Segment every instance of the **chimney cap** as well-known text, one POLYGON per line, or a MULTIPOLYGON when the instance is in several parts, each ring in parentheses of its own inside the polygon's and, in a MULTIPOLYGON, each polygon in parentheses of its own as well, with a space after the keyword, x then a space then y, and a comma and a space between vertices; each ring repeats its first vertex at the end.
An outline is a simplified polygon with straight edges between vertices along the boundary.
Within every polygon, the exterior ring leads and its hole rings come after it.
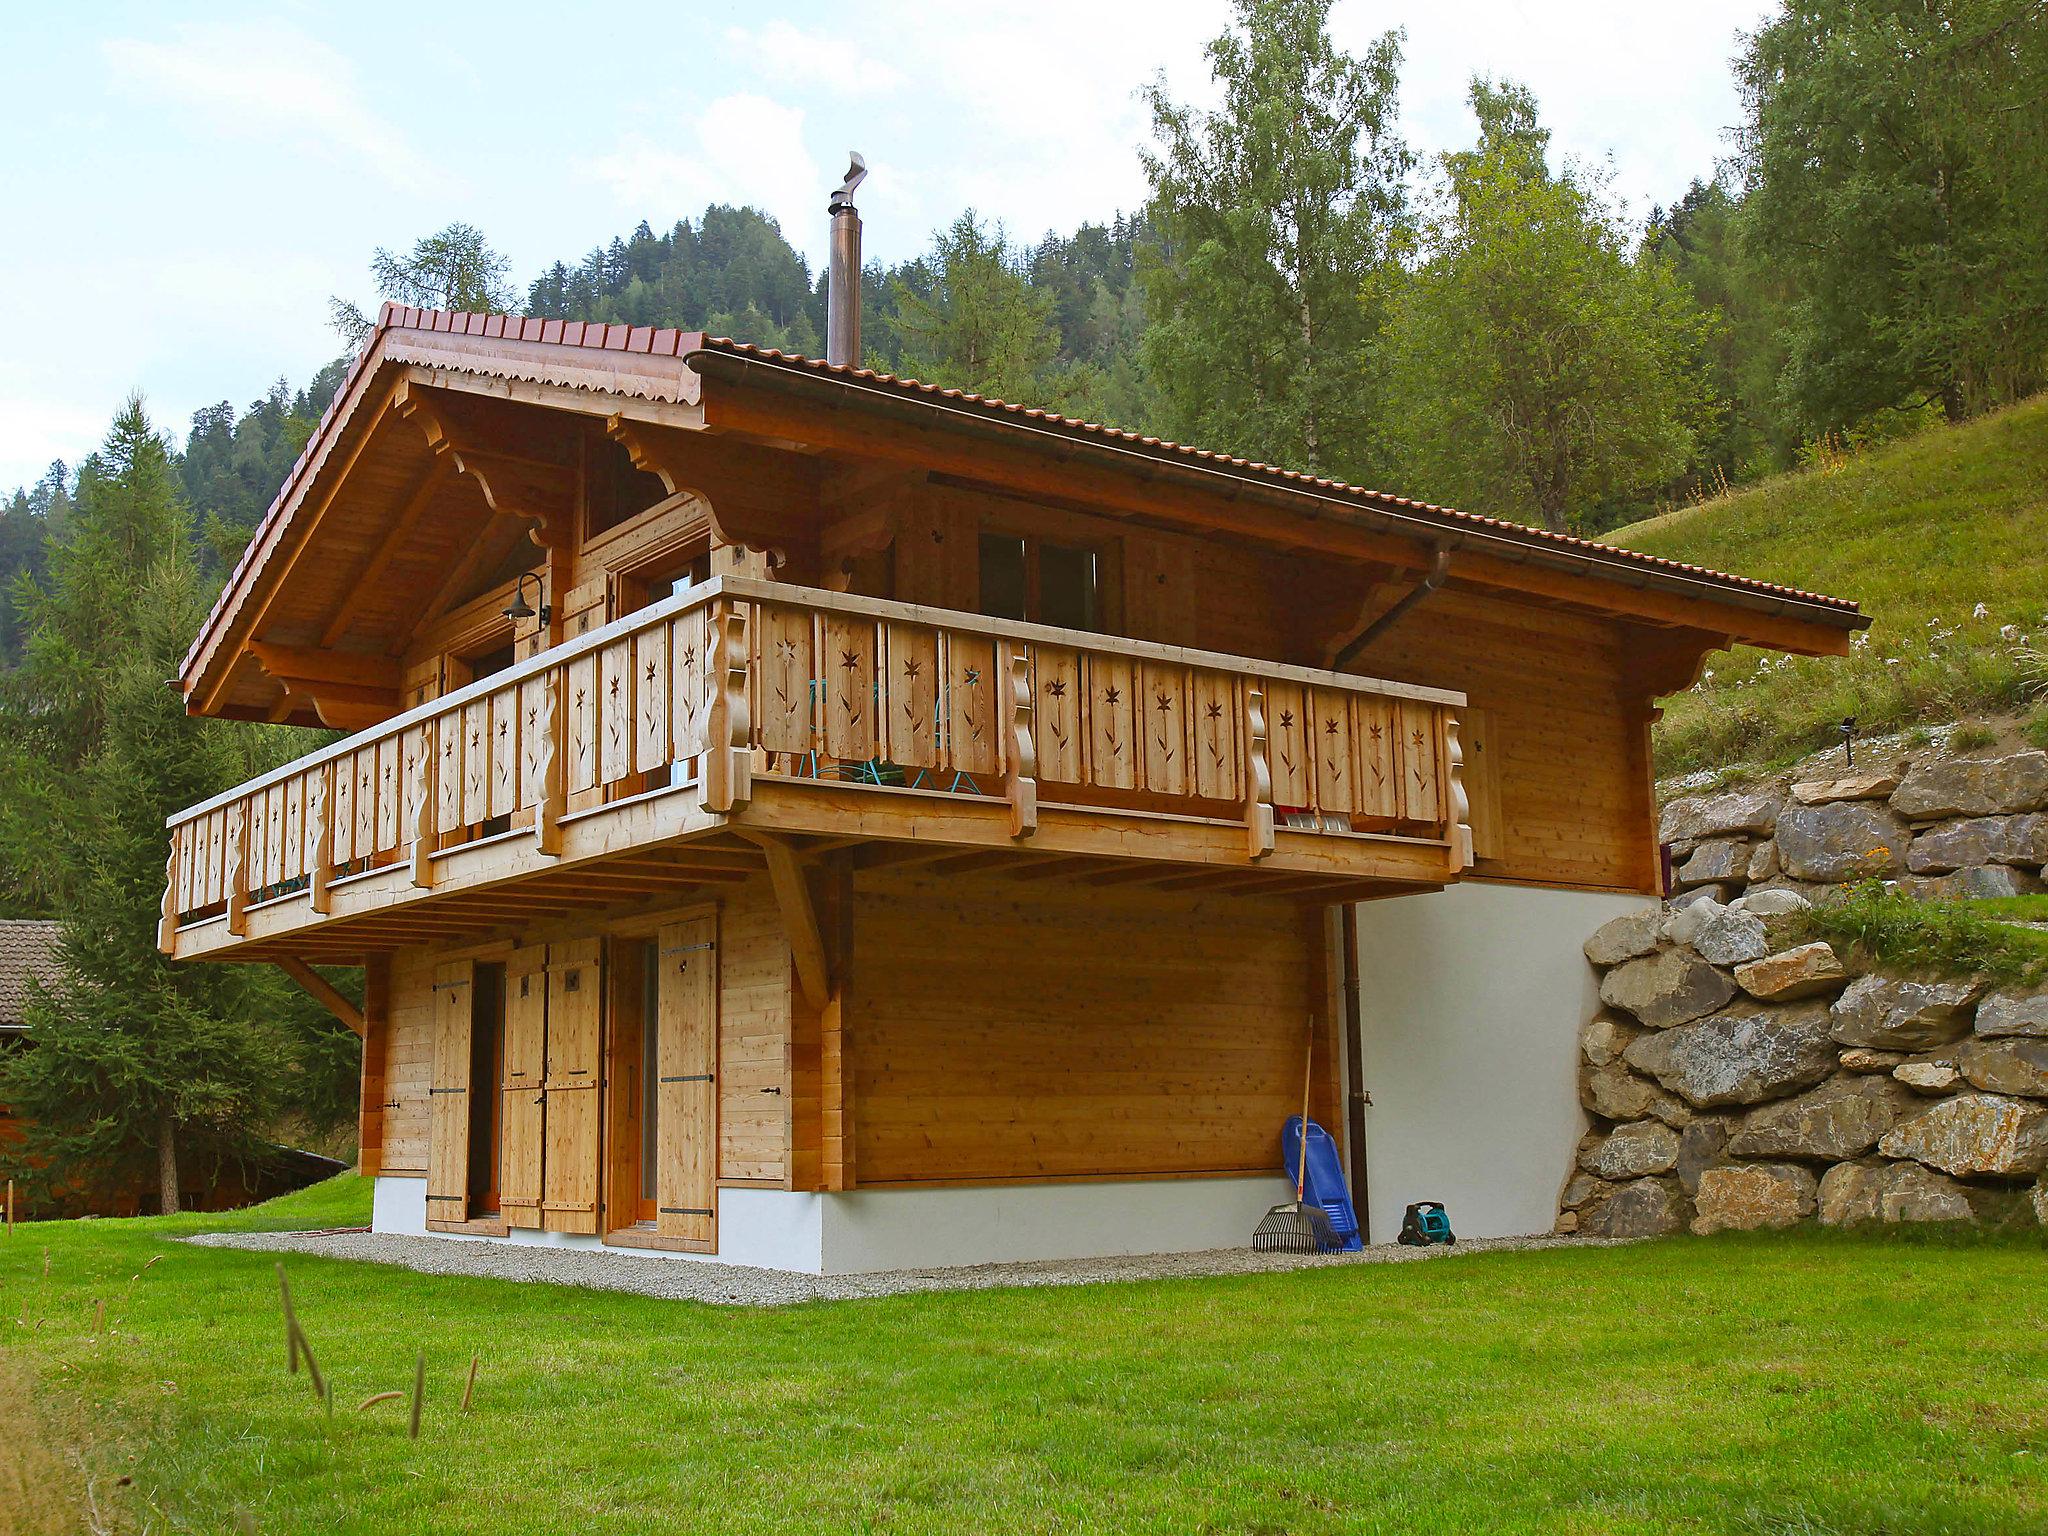
POLYGON ((828 206, 828 212, 835 214, 845 211, 854 211, 853 193, 868 174, 865 158, 857 151, 850 151, 849 156, 849 168, 843 181, 834 193, 828 206))

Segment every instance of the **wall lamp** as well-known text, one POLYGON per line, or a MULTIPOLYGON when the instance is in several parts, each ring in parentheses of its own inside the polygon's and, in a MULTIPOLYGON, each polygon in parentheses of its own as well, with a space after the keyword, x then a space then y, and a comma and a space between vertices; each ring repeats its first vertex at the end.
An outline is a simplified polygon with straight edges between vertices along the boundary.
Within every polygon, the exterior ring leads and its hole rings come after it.
POLYGON ((518 622, 537 616, 540 624, 546 627, 551 621, 551 606, 545 601, 546 593, 545 585, 538 573, 529 571, 521 573, 515 586, 514 600, 502 611, 504 616, 518 622), (537 594, 542 600, 537 610, 528 604, 524 596, 524 583, 530 579, 535 582, 537 594))

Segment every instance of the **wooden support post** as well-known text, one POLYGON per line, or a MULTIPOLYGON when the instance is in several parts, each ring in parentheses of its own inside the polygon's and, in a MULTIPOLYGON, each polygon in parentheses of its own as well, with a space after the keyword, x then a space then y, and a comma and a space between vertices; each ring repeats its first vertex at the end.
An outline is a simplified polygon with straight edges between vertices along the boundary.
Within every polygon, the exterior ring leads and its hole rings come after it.
POLYGON ((15 1212, 14 1180, 10 1177, 6 1182, 6 1233, 11 1238, 14 1224, 15 1212))
POLYGON ((1275 845, 1274 818, 1271 772, 1267 754, 1267 731, 1263 686, 1257 680, 1248 680, 1245 686, 1245 813, 1248 855, 1254 862, 1272 853, 1275 845))
POLYGON ((711 696, 703 765, 700 774, 700 805, 705 811, 722 814, 744 809, 751 796, 751 722, 747 697, 749 662, 748 616, 745 604, 726 601, 715 605, 711 615, 711 648, 707 663, 711 696))
POLYGON ((238 937, 246 936, 249 895, 247 882, 248 830, 246 801, 237 801, 229 812, 226 852, 226 924, 229 934, 238 937))
POLYGON ((175 828, 171 830, 170 848, 165 867, 165 893, 162 899, 158 929, 157 946, 160 953, 172 956, 175 952, 175 938, 178 916, 178 876, 181 857, 181 844, 184 828, 175 828))
POLYGON ((1447 798, 1447 831, 1451 846, 1452 873, 1456 874, 1470 867, 1474 859, 1469 800, 1463 777, 1463 754, 1458 717, 1448 709, 1438 709, 1438 718, 1443 722, 1446 774, 1449 791, 1447 798))
POLYGON ((827 1191, 845 1191, 855 1187, 853 1074, 844 1022, 844 989, 834 992, 820 1011, 820 1061, 823 1134, 821 1183, 827 1191))
POLYGON ((282 957, 275 962, 298 986, 326 1008, 352 1031, 360 1036, 365 1033, 364 1014, 306 962, 295 957, 282 957))
POLYGON ((539 734, 539 798, 535 810, 535 829, 538 849, 543 855, 558 856, 561 848, 560 820, 567 807, 563 763, 562 736, 564 713, 560 704, 565 675, 560 667, 547 673, 541 689, 540 717, 536 727, 539 734))
POLYGON ((804 868, 786 842, 770 835, 752 838, 763 851, 771 883, 791 949, 794 966, 806 1003, 822 1012, 829 1005, 832 994, 830 967, 804 868))
POLYGON ((408 788, 411 847, 411 882, 415 888, 430 889, 433 883, 432 855, 436 839, 436 772, 438 748, 438 721, 430 720, 422 728, 422 739, 408 788))
POLYGON ((1022 645, 1008 647, 1006 672, 1009 684, 1008 697, 999 702, 1007 714, 1006 746, 1004 766, 1005 795, 1010 805, 1010 836, 1020 839, 1032 835, 1037 829, 1037 759, 1032 727, 1033 710, 1028 653, 1022 645))
POLYGON ((310 909, 314 914, 327 915, 331 910, 330 887, 333 857, 333 764, 328 764, 316 769, 309 778, 307 786, 307 819, 314 835, 307 874, 310 909))
POLYGON ((386 1063, 389 1029, 390 967, 388 956, 371 955, 365 961, 363 1053, 359 1110, 359 1171, 366 1177, 381 1173, 384 1115, 386 1107, 386 1063))

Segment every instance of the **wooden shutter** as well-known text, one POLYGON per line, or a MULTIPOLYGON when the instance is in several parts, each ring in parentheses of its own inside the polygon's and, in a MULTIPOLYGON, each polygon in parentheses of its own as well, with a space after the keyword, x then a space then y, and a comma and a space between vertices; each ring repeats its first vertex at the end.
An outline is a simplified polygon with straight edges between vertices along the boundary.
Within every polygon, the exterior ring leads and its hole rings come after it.
POLYGON ((1488 859, 1502 857, 1504 838, 1501 798, 1501 767, 1493 711, 1467 706, 1456 711, 1460 724, 1460 741, 1463 754, 1463 783, 1468 797, 1468 812, 1475 858, 1488 859))
POLYGON ((468 1171, 472 1100, 471 1065, 473 966, 469 961, 443 964, 435 969, 427 1209, 428 1221, 458 1223, 468 1219, 468 1171))
POLYGON ((595 1234, 598 1229, 599 1131, 602 998, 601 940, 594 939, 550 946, 547 969, 547 1000, 545 1161, 543 1175, 543 1226, 554 1231, 595 1234))
POLYGON ((717 1135, 716 1040, 718 979, 715 917, 709 914, 665 926, 659 932, 654 961, 658 968, 658 1120, 656 1142, 657 1232, 710 1245, 715 1241, 717 1135))
POLYGON ((541 1226, 543 1157, 546 1108, 544 1086, 547 1025, 546 950, 541 945, 513 952, 507 959, 505 982, 503 1071, 501 1111, 500 1209, 508 1226, 534 1228, 541 1226))

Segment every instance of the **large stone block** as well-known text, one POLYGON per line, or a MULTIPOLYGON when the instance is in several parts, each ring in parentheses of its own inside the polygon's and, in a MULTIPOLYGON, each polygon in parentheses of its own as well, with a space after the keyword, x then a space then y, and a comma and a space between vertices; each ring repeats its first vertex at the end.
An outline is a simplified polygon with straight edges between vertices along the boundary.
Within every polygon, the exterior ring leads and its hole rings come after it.
POLYGON ((1916 1094, 1928 1097, 1939 1097, 1958 1091, 1966 1086, 1964 1078, 1953 1062, 1936 1059, 1903 1062, 1893 1069, 1891 1076, 1916 1094))
POLYGON ((1811 906, 1810 900, 1799 892, 1783 887, 1770 887, 1761 889, 1752 889, 1738 900, 1744 910, 1761 917, 1779 916, 1806 909, 1811 906))
POLYGON ((1760 791, 1738 791, 1709 796, 1677 798, 1667 804, 1660 815, 1659 841, 1670 843, 1690 842, 1708 838, 1770 833, 1778 816, 1777 796, 1760 791))
POLYGON ((2048 752, 2027 751, 1997 759, 1958 759, 1926 763, 1911 770, 1889 800, 1893 810, 1912 820, 2001 815, 2048 808, 2048 752))
POLYGON ((1685 1220, 1685 1205, 1682 1195, 1668 1180, 1648 1177, 1618 1186, 1610 1196, 1579 1211, 1579 1231, 1587 1236, 1636 1238, 1662 1236, 1681 1231, 1685 1220))
POLYGON ((1653 952, 1659 945, 1664 914, 1658 906, 1651 905, 1610 920, 1585 941, 1584 952, 1589 962, 1604 969, 1653 952))
POLYGON ((1655 1118, 1615 1126, 1613 1131, 1582 1151, 1579 1158, 1581 1168, 1599 1178, 1616 1182, 1671 1172, 1676 1165, 1679 1149, 1679 1134, 1655 1118))
POLYGON ((1978 866, 2001 861, 2008 846, 2008 826, 2013 818, 1980 817, 1949 822, 1919 834, 1914 838, 1907 855, 1907 868, 1915 874, 1941 874, 1971 866, 1978 866))
POLYGON ((1584 1072, 1581 1078, 1581 1102, 1588 1111, 1602 1118, 1622 1123, 1652 1117, 1670 1121, 1683 1118, 1681 1106, 1652 1082, 1630 1071, 1623 1063, 1616 1061, 1606 1066, 1584 1072))
POLYGON ((1988 864, 1958 870, 1944 875, 1901 877, 1896 884, 1907 894, 1922 901, 2002 898, 2039 893, 2044 887, 2041 878, 2028 869, 2014 865, 1988 864))
POLYGON ((2048 1098, 2048 1039, 2023 1037, 1980 1038, 1965 1040, 1956 1051, 1956 1067, 1973 1087, 1992 1093, 2048 1098))
POLYGON ((1790 1164, 1760 1163, 1708 1169, 1702 1174, 1694 1203, 1697 1214, 1692 1224, 1693 1232, 1704 1235, 1720 1231, 1788 1227, 1814 1214, 1817 1203, 1817 1181, 1812 1171, 1790 1164))
POLYGON ((1880 1212, 1882 1220, 1889 1223, 1949 1222, 1969 1222, 1976 1219, 1966 1187, 1917 1163, 1906 1162, 1892 1165, 1885 1170, 1880 1193, 1880 1212))
POLYGON ((1780 816, 1776 832, 1779 860, 1785 872, 1797 880, 1834 883, 1895 875, 1903 869, 1911 835, 1903 820, 1876 803, 1862 801, 1788 807, 1780 816))
POLYGON ((1792 797, 1799 804, 1810 805, 1888 798, 1899 786, 1899 777, 1892 772, 1849 773, 1837 778, 1808 780, 1795 783, 1791 786, 1792 797))
POLYGON ((1873 974, 1856 978, 1833 1006, 1833 1038, 1843 1045, 1912 1051, 1923 1050, 1953 1042, 1970 1031, 1970 1006, 1983 988, 1971 981, 1924 982, 1873 974))
POLYGON ((1687 892, 1673 901, 1662 926, 1663 936, 1673 944, 1689 947, 1702 927, 1727 910, 1720 897, 1720 888, 1716 886, 1687 892))
POLYGON ((1603 1013, 1588 1022, 1581 1030, 1581 1055, 1588 1067, 1598 1069, 1619 1060, 1628 1045, 1642 1034, 1642 1030, 1614 1015, 1603 1013))
POLYGON ((1702 958, 1717 966, 1731 968, 1761 959, 1769 952, 1764 919, 1740 907, 1729 907, 1700 927, 1693 937, 1692 946, 1702 958))
POLYGON ((1625 1050, 1625 1061, 1698 1109, 1754 1104, 1807 1087, 1826 1077, 1836 1064, 1836 1052, 1828 1037, 1828 1013, 1822 1005, 1802 1004, 1774 1007, 1750 1004, 1638 1039, 1625 1050))
POLYGON ((1796 1097, 1758 1107, 1746 1116, 1727 1147, 1729 1156, 1747 1158, 1792 1158, 1834 1162, 1864 1156, 1908 1113, 1919 1109, 1919 1101, 1905 1086, 1882 1077, 1837 1076, 1796 1097))
POLYGON ((2048 1038, 2048 991, 2022 991, 2015 989, 2002 989, 1985 995, 1976 1009, 1975 1030, 1978 1035, 1986 1037, 2018 1036, 2048 1038))
POLYGON ((1847 973, 1828 943, 1816 941, 1738 966, 1733 974, 1743 991, 1764 1001, 1791 1001, 1839 992, 1848 980, 1847 973))
POLYGON ((1846 1072, 1862 1074, 1890 1075, 1909 1059, 1903 1053, 1874 1050, 1869 1048, 1855 1047, 1842 1050, 1838 1059, 1840 1067, 1846 1072))
POLYGON ((1882 1196, 1886 1172, 1892 1165, 1881 1163, 1861 1163, 1845 1162, 1828 1169, 1820 1180, 1817 1197, 1817 1216, 1822 1224, 1830 1226, 1850 1226, 1879 1222, 1882 1218, 1882 1196))
POLYGON ((1918 1116, 1900 1123, 1880 1141, 1880 1150, 1888 1157, 1913 1160, 1958 1177, 1993 1176, 2013 1177, 2037 1173, 2048 1166, 2048 1108, 2027 1100, 1987 1094, 1971 1094, 1941 1100, 1918 1116))
POLYGON ((1734 1122, 1726 1116, 1701 1115, 1680 1131, 1676 1171, 1681 1187, 1688 1196, 1696 1195, 1699 1178, 1705 1170, 1719 1163, 1723 1158, 1734 1122))
POLYGON ((2048 813, 2032 813, 2011 818, 2006 824, 2005 845, 2002 860, 2007 863, 2039 867, 2048 863, 2048 813))
POLYGON ((1688 950, 1672 949, 1626 962, 1604 975, 1599 996, 1606 1005, 1626 1011, 1648 1027, 1662 1029, 1707 1015, 1727 1002, 1736 993, 1733 981, 1688 950))
POLYGON ((1690 886, 1746 879, 1750 853, 1748 843, 1738 839, 1713 839, 1698 844, 1690 855, 1677 869, 1676 876, 1681 884, 1690 886))

